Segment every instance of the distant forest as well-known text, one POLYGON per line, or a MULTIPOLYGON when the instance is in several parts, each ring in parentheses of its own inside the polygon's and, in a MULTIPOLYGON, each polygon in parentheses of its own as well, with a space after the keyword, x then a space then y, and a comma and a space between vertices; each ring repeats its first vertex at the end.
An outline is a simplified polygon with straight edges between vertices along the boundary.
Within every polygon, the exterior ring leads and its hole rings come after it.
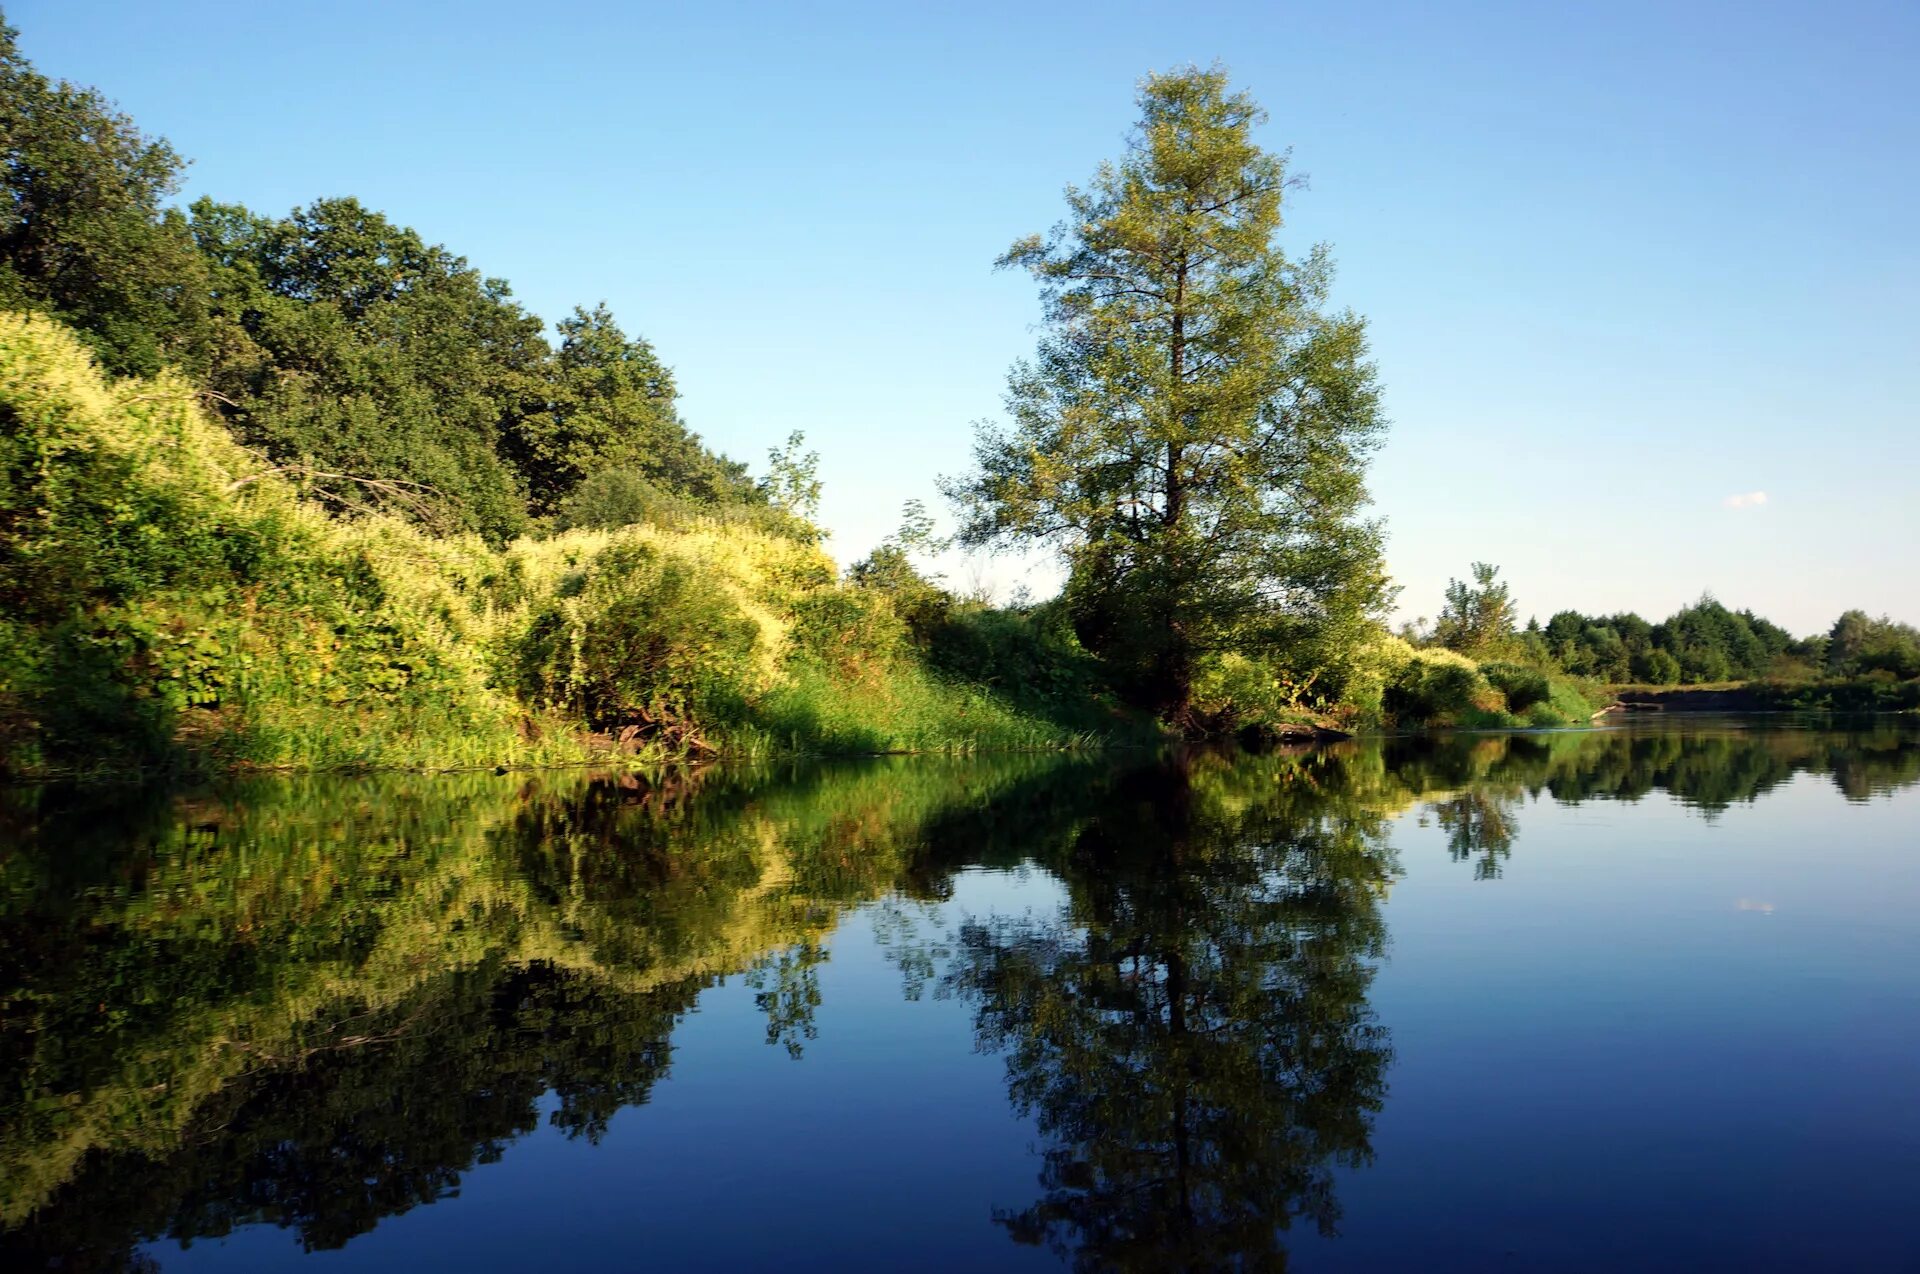
POLYGON ((1575 676, 1619 684, 1669 685, 1761 680, 1797 682, 1825 678, 1881 677, 1898 681, 1920 678, 1920 630, 1888 618, 1874 618, 1857 608, 1843 613, 1826 632, 1800 637, 1750 610, 1733 611, 1708 595, 1655 624, 1632 612, 1589 616, 1573 610, 1558 611, 1543 625, 1533 618, 1521 629, 1516 622, 1518 607, 1496 566, 1476 562, 1470 580, 1451 580, 1440 616, 1430 628, 1417 620, 1402 632, 1412 642, 1555 668, 1575 676))

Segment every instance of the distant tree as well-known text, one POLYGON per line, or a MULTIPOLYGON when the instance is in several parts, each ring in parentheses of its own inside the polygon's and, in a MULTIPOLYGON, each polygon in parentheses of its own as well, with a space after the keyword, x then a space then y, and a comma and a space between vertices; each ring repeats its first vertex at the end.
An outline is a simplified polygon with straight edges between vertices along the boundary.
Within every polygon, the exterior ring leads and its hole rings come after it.
POLYGON ((1346 624, 1382 609, 1387 595, 1377 526, 1362 519, 1364 466, 1384 427, 1361 319, 1325 310, 1332 264, 1323 248, 1289 261, 1275 243, 1287 179, 1284 156, 1264 151, 1253 139, 1264 112, 1217 68, 1149 76, 1139 89, 1140 120, 1120 161, 1100 167, 1088 189, 1067 188, 1068 218, 1047 235, 1021 239, 999 261, 1040 281, 1047 326, 1035 358, 1016 365, 1009 377, 1010 430, 981 429, 973 473, 946 486, 961 512, 962 541, 976 546, 1021 541, 1055 545, 1069 566, 1068 600, 1080 638, 1167 720, 1189 725, 1195 662, 1204 652, 1265 647, 1299 637, 1303 626, 1346 624))
POLYGON ((1858 609, 1847 611, 1837 620, 1830 633, 1827 644, 1828 667, 1836 674, 1850 676, 1879 672, 1901 679, 1920 677, 1920 631, 1885 617, 1874 620, 1858 609))
POLYGON ((1674 656, 1665 650, 1651 649, 1634 657, 1631 666, 1632 677, 1635 681, 1650 685, 1673 685, 1681 679, 1681 668, 1674 656))
POLYGON ((1435 625, 1435 639, 1440 644, 1465 653, 1488 650, 1514 636, 1517 611, 1507 584, 1498 581, 1498 566, 1477 562, 1472 566, 1473 582, 1451 579, 1445 593, 1445 603, 1435 625))
POLYGON ((1863 610, 1851 609, 1840 615, 1828 633, 1827 656, 1829 669, 1837 673, 1846 671, 1857 659, 1872 637, 1874 625, 1872 620, 1863 610))

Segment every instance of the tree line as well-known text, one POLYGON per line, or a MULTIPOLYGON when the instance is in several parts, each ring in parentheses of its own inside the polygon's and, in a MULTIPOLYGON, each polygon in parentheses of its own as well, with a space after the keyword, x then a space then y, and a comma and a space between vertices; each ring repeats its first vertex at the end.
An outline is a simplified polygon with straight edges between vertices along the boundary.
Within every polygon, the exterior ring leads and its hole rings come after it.
POLYGON ((0 26, 0 308, 46 312, 81 334, 106 372, 123 376, 178 371, 195 385, 241 441, 300 479, 310 496, 340 509, 382 508, 442 531, 472 531, 498 544, 528 528, 529 520, 561 514, 588 476, 614 474, 613 498, 761 504, 768 498, 742 465, 707 448, 680 415, 673 373, 644 338, 628 333, 604 304, 578 307, 547 338, 544 322, 515 301, 508 284, 351 197, 321 198, 278 218, 208 198, 172 207, 185 161, 165 140, 147 134, 96 90, 48 79, 21 56, 15 29, 0 26))
POLYGON ((1471 580, 1450 580, 1441 612, 1430 628, 1417 621, 1404 630, 1409 639, 1487 658, 1504 658, 1609 682, 1666 685, 1762 680, 1803 681, 1822 677, 1909 680, 1920 677, 1920 630, 1887 617, 1874 618, 1858 608, 1846 611, 1825 631, 1801 637, 1748 609, 1732 610, 1708 594, 1657 623, 1630 612, 1591 616, 1569 609, 1554 613, 1544 625, 1533 617, 1521 628, 1510 588, 1492 564, 1474 563, 1471 580))

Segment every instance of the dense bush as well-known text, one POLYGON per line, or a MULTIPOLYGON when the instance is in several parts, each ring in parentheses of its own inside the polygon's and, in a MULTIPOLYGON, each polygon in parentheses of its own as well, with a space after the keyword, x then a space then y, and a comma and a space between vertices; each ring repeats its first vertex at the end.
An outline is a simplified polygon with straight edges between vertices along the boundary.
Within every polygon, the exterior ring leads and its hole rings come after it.
POLYGON ((1481 665, 1480 671, 1490 684, 1504 695, 1507 709, 1516 714, 1524 714, 1534 706, 1548 703, 1552 696, 1552 689, 1546 674, 1537 669, 1515 664, 1494 662, 1481 665))
POLYGON ((3 746, 17 767, 55 760, 153 762, 188 744, 241 761, 342 760, 341 748, 371 755, 412 744, 423 727, 481 740, 504 728, 511 705, 487 685, 482 617, 467 594, 482 550, 475 541, 430 540, 388 519, 331 522, 197 410, 190 389, 175 380, 104 383, 70 333, 47 321, 0 315, 0 405, 11 426, 1 434, 0 594, 13 621, 0 691, 10 732, 3 746))
POLYGON ((1408 660, 1386 687, 1382 705, 1396 722, 1435 725, 1473 725, 1496 719, 1506 706, 1499 694, 1481 674, 1474 660, 1444 648, 1413 649, 1408 660))
POLYGON ((616 542, 596 555, 578 583, 537 610, 518 652, 522 693, 532 701, 573 715, 600 729, 631 727, 685 728, 685 723, 738 716, 740 695, 751 688, 761 630, 730 596, 683 561, 667 557, 645 542, 616 542))
POLYGON ((1630 673, 1633 680, 1642 684, 1663 686, 1677 684, 1681 678, 1682 671, 1678 660, 1668 651, 1650 648, 1632 656, 1630 667, 1630 673))

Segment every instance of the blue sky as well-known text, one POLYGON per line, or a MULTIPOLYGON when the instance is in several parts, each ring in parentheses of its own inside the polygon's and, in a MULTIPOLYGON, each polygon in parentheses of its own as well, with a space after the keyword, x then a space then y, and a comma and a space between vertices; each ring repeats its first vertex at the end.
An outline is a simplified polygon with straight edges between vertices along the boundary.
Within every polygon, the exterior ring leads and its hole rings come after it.
MULTIPOLYGON (((820 450, 833 550, 850 560, 893 526, 900 504, 966 464, 971 421, 998 415, 1005 367, 1031 347, 1039 307, 1030 281, 989 268, 1006 244, 1059 218, 1061 188, 1120 151, 1141 74, 1217 57, 1272 113, 1264 138, 1310 176, 1283 233, 1291 250, 1330 242, 1340 266, 1337 300, 1369 317, 1393 428, 1371 479, 1405 616, 1433 614, 1446 581, 1478 558, 1501 563, 1525 612, 1633 608, 1657 617, 1707 591, 1808 632, 1852 604, 1920 621, 1920 87, 1920 5, 1886 4, 967 4, 264 3, 13 0, 5 12, 44 72, 97 85, 195 161, 186 188, 277 213, 321 195, 353 194, 470 258, 546 318, 604 298, 676 368, 689 421, 719 448, 756 464, 793 428, 820 450)), ((953 565, 956 583, 1048 587, 1044 568, 953 565)))

